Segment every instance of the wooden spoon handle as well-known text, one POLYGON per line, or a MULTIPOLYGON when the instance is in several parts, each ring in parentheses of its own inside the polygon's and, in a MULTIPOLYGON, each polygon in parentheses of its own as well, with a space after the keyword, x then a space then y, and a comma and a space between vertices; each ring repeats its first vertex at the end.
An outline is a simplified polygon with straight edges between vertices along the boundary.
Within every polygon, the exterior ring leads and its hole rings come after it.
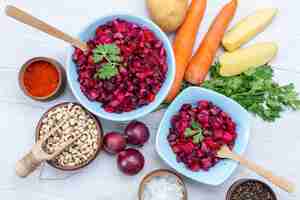
POLYGON ((16 174, 20 177, 26 177, 34 171, 43 161, 39 159, 37 159, 34 155, 32 151, 31 152, 24 156, 21 160, 17 161, 16 166, 16 174))
POLYGON ((243 165, 247 167, 268 180, 279 187, 288 192, 291 193, 295 191, 295 185, 289 181, 282 177, 277 176, 275 175, 270 171, 248 160, 236 154, 235 154, 233 158, 235 160, 239 162, 243 165))
POLYGON ((7 16, 9 16, 17 20, 18 21, 28 25, 37 29, 52 36, 62 40, 69 43, 74 46, 79 48, 84 51, 87 50, 87 44, 77 39, 76 39, 69 35, 46 23, 23 11, 13 6, 9 5, 7 5, 5 11, 7 16))

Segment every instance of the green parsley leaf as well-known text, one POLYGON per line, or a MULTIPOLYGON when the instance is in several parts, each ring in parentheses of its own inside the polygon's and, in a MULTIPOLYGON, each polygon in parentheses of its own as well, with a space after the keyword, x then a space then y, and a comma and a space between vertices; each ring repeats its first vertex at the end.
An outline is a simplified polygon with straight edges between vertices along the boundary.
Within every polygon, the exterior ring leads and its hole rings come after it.
POLYGON ((204 137, 202 133, 199 133, 193 136, 193 143, 195 144, 199 144, 203 141, 204 137))
POLYGON ((116 44, 107 44, 102 46, 104 47, 104 48, 107 53, 108 54, 112 55, 116 55, 120 54, 120 49, 118 48, 116 44))
POLYGON ((93 51, 93 59, 95 63, 106 62, 95 72, 97 73, 93 76, 97 79, 102 79, 106 80, 109 79, 118 74, 118 70, 117 67, 122 60, 122 58, 120 55, 120 50, 116 44, 106 44, 104 45, 98 45, 93 51))
POLYGON ((98 69, 95 75, 95 79, 96 78, 107 80, 114 76, 118 74, 118 70, 117 67, 109 63, 105 63, 107 64, 103 64, 101 68, 98 69))
POLYGON ((184 134, 186 138, 191 137, 193 137, 200 134, 202 135, 202 129, 199 123, 194 120, 192 120, 191 126, 190 128, 186 128, 185 132, 184 134))
POLYGON ((186 128, 184 135, 186 138, 193 136, 197 133, 190 128, 186 128))
POLYGON ((191 124, 191 128, 194 129, 201 129, 201 127, 199 123, 197 121, 193 120, 191 124))
POLYGON ((235 100, 250 112, 251 112, 260 117, 266 121, 275 121, 286 108, 290 108, 294 110, 300 110, 300 101, 298 93, 296 92, 293 84, 281 86, 273 80, 273 69, 267 64, 257 68, 253 68, 239 75, 234 76, 230 77, 222 77, 219 72, 221 64, 217 63, 212 66, 210 73, 211 79, 206 81, 201 86, 218 92, 235 100))
POLYGON ((93 51, 94 56, 95 54, 108 55, 108 56, 111 55, 118 55, 120 54, 120 50, 116 44, 106 44, 102 45, 98 45, 93 51))
POLYGON ((220 77, 219 71, 220 71, 221 66, 219 62, 215 63, 212 67, 210 71, 210 75, 212 79, 215 79, 220 77))
POLYGON ((110 58, 109 58, 111 62, 121 62, 122 60, 122 58, 120 56, 116 55, 110 55, 110 58))
POLYGON ((95 63, 98 63, 102 61, 104 57, 103 55, 98 54, 94 54, 93 59, 95 63))

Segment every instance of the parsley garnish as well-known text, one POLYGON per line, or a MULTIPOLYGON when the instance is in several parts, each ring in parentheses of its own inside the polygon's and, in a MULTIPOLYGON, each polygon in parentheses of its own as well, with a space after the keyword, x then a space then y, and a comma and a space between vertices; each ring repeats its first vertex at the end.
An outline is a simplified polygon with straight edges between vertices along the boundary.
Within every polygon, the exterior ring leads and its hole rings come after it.
POLYGON ((214 90, 227 96, 235 100, 244 107, 244 108, 260 117, 266 121, 275 121, 275 119, 279 118, 282 111, 284 111, 285 107, 290 108, 294 110, 300 110, 300 100, 297 92, 296 92, 293 84, 282 86, 272 80, 273 76, 273 72, 272 68, 268 65, 264 65, 260 67, 252 69, 240 75, 229 77, 223 77, 219 74, 220 64, 216 63, 212 68, 210 72, 211 79, 204 82, 202 86, 206 88, 214 90))
POLYGON ((203 134, 201 133, 198 134, 193 136, 193 143, 196 144, 200 144, 204 138, 203 134))
POLYGON ((203 134, 202 133, 203 131, 199 123, 193 120, 191 126, 191 128, 186 128, 185 132, 184 134, 186 138, 193 137, 193 143, 195 144, 199 144, 204 138, 203 134))
POLYGON ((185 135, 186 138, 193 136, 197 133, 196 132, 190 128, 186 128, 185 131, 184 135, 185 135))
POLYGON ((120 56, 120 50, 116 44, 106 44, 104 45, 98 45, 93 51, 93 58, 95 63, 105 62, 96 72, 94 76, 95 78, 107 80, 118 74, 118 69, 117 67, 122 60, 120 56))
POLYGON ((194 120, 193 120, 191 124, 191 128, 194 129, 201 129, 200 124, 194 120))
POLYGON ((110 64, 111 63, 105 63, 107 64, 103 64, 101 68, 98 69, 96 74, 94 75, 98 77, 96 78, 105 79, 109 79, 117 74, 118 74, 118 70, 115 66, 110 64))

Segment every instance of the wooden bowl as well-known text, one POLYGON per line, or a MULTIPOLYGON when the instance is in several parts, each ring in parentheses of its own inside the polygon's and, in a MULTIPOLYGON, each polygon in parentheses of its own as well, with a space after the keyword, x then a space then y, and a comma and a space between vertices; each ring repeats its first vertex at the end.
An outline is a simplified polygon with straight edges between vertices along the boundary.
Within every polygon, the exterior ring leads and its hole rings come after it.
POLYGON ((185 184, 183 180, 180 176, 180 175, 175 172, 174 172, 170 170, 164 169, 160 169, 151 172, 144 177, 141 182, 139 188, 138 194, 138 198, 139 200, 143 200, 142 196, 146 185, 151 179, 155 177, 168 176, 175 176, 180 184, 182 185, 183 189, 183 195, 184 195, 182 200, 187 200, 187 190, 185 184))
POLYGON ((274 200, 278 200, 277 199, 276 195, 270 186, 263 182, 259 180, 255 179, 248 179, 244 178, 246 179, 241 179, 233 183, 227 192, 226 196, 226 200, 231 200, 232 195, 234 191, 235 191, 237 187, 246 182, 251 181, 260 183, 270 191, 271 195, 272 195, 274 200))
POLYGON ((65 171, 71 171, 78 170, 90 164, 98 155, 102 149, 103 139, 103 131, 102 126, 99 120, 92 114, 88 111, 81 105, 77 103, 71 102, 63 102, 52 107, 45 112, 42 116, 37 125, 36 130, 36 134, 35 141, 37 142, 38 140, 41 127, 43 118, 52 110, 59 106, 63 106, 63 105, 71 103, 75 105, 77 105, 83 108, 96 122, 97 129, 99 134, 98 137, 98 149, 95 154, 95 155, 85 162, 80 165, 72 167, 67 167, 69 166, 64 167, 59 165, 52 161, 47 161, 48 164, 57 169, 65 171))
POLYGON ((43 57, 36 57, 31 59, 24 64, 22 66, 19 72, 19 79, 18 77, 20 87, 25 94, 27 96, 35 100, 40 101, 47 101, 52 100, 60 95, 63 91, 64 90, 66 81, 64 68, 63 67, 60 63, 55 60, 51 58, 43 57), (33 63, 38 61, 44 61, 49 63, 54 66, 57 71, 59 76, 59 80, 58 85, 55 91, 54 91, 50 94, 47 96, 42 97, 38 97, 34 96, 27 91, 25 86, 24 83, 24 78, 23 80, 25 70, 33 63))

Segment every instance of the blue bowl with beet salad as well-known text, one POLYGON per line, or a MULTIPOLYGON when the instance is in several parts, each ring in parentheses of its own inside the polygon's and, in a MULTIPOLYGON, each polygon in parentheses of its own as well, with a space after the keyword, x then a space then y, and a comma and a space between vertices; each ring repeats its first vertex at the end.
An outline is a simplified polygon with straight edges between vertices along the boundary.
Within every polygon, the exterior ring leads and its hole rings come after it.
POLYGON ((210 90, 198 87, 189 87, 182 92, 172 103, 168 108, 161 121, 156 138, 156 149, 161 158, 171 167, 181 174, 198 182, 216 186, 222 184, 234 171, 238 164, 237 162, 218 158, 216 154, 224 144, 239 154, 245 153, 250 134, 250 117, 247 111, 236 102, 225 96, 210 90))
POLYGON ((157 108, 163 101, 171 88, 175 75, 175 60, 171 44, 166 34, 161 31, 160 28, 151 21, 143 17, 139 17, 125 14, 117 14, 100 18, 87 26, 79 35, 80 40, 88 42, 89 50, 85 52, 75 48, 70 47, 67 60, 67 76, 69 84, 74 95, 83 106, 91 112, 99 117, 114 121, 129 121, 144 116, 157 108))

